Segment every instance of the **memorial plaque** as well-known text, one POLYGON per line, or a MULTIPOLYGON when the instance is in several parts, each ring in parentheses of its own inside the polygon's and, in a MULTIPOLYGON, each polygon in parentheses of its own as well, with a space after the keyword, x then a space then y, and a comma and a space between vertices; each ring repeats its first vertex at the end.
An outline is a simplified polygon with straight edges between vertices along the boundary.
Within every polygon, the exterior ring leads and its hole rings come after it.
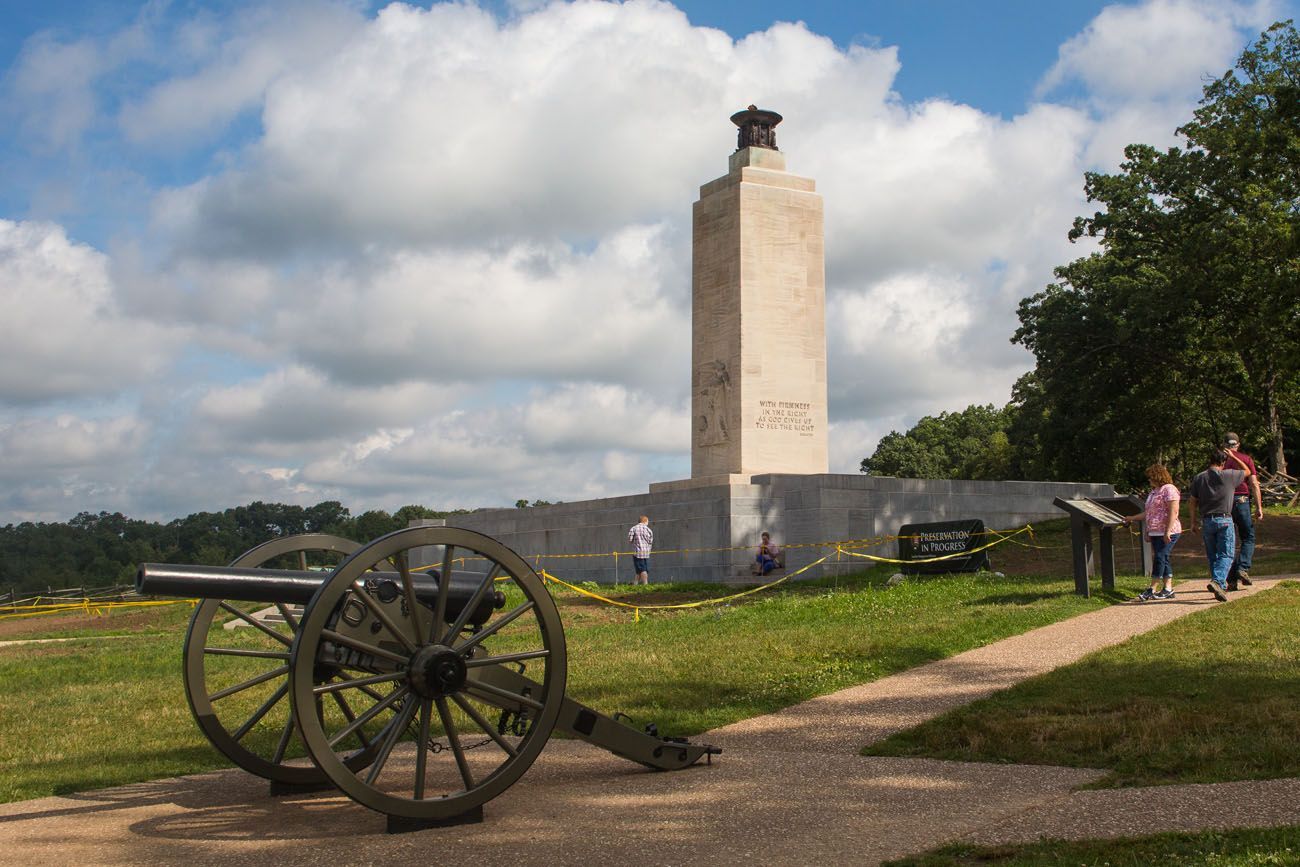
POLYGON ((1100 526, 1105 527, 1121 526, 1124 522, 1122 516, 1106 506, 1091 499, 1085 498, 1080 498, 1065 500, 1057 497, 1055 504, 1068 512, 1076 512, 1100 526))
POLYGON ((905 563, 901 570, 906 574, 941 574, 959 572, 972 572, 989 567, 987 550, 960 556, 955 556, 983 546, 988 542, 983 521, 979 519, 904 525, 898 530, 900 560, 933 561, 905 563), (951 559, 934 560, 940 557, 951 557, 951 559))
POLYGON ((1099 564, 1103 589, 1113 590, 1115 575, 1114 550, 1114 530, 1124 525, 1123 516, 1107 506, 1123 509, 1125 514, 1135 514, 1136 501, 1125 498, 1106 498, 1105 504, 1089 498, 1066 499, 1057 497, 1053 504, 1070 515, 1072 559, 1077 593, 1086 597, 1090 595, 1089 578, 1099 564), (1098 527, 1098 545, 1095 554, 1092 539, 1092 526, 1098 527))

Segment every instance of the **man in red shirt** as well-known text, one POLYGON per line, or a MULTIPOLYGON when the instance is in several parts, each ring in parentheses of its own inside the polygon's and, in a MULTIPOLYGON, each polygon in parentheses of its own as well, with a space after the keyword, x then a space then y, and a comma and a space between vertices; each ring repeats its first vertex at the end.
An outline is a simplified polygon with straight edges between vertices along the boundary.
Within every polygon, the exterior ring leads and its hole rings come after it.
POLYGON ((1231 513, 1240 546, 1233 563, 1228 580, 1228 590, 1237 590, 1238 583, 1248 586, 1252 583, 1249 573, 1252 566, 1255 543, 1255 531, 1253 518, 1258 521, 1263 519, 1262 498, 1257 476, 1255 463, 1249 455, 1239 450, 1240 438, 1235 432, 1227 432, 1224 439, 1224 446, 1228 459, 1226 468, 1246 470, 1247 476, 1234 490, 1231 513), (1252 517, 1252 493, 1255 504, 1252 517))

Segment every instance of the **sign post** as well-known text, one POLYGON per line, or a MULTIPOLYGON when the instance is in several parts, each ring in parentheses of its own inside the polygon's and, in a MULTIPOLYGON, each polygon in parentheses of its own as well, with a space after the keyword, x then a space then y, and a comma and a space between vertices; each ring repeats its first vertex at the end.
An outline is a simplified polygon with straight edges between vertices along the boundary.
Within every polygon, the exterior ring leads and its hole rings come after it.
POLYGON ((1077 594, 1090 597, 1089 578, 1095 570, 1094 559, 1099 560, 1103 590, 1113 590, 1115 585, 1114 529, 1124 525, 1123 515, 1136 513, 1142 509, 1127 498, 1109 498, 1103 501, 1086 498, 1065 499, 1057 497, 1053 504, 1070 515, 1073 570, 1077 594), (1098 546, 1094 553, 1091 529, 1095 525, 1098 529, 1098 546))

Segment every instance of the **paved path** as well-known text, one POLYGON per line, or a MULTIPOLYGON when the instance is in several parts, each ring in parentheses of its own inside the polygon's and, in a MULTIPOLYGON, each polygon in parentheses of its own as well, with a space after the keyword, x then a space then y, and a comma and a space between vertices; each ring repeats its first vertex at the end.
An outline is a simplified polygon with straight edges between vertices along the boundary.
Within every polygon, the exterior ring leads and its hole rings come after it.
MULTIPOLYGON (((520 782, 486 806, 483 824, 389 836, 382 818, 335 794, 270 798, 264 781, 238 771, 225 771, 0 806, 0 864, 329 864, 385 864, 417 859, 484 863, 631 864, 806 863, 811 860, 868 865, 952 841, 1003 842, 1080 833, 1088 837, 1245 825, 1300 824, 1300 780, 1073 792, 1103 771, 858 756, 860 746, 1036 674, 1214 604, 1201 583, 1184 585, 1173 602, 1117 605, 904 673, 717 730, 702 738, 726 747, 718 762, 675 773, 651 773, 577 741, 554 741, 520 782)), ((1263 579, 1234 599, 1266 588, 1276 582, 1263 579)))

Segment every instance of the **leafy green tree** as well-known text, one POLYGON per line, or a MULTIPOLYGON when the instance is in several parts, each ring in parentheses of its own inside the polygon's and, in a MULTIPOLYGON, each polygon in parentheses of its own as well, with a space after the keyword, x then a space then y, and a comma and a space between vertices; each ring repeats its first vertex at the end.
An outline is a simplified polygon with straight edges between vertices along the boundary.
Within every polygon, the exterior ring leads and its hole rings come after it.
POLYGON ((1011 411, 990 406, 972 405, 962 411, 924 417, 905 433, 894 431, 882 438, 873 454, 861 462, 861 471, 868 474, 912 478, 948 479, 1004 479, 1013 477, 1014 453, 1006 431, 1011 419, 1011 411))
POLYGON ((408 526, 412 518, 442 518, 459 512, 441 512, 416 505, 403 506, 391 515, 379 509, 354 517, 338 501, 328 501, 309 507, 258 502, 217 512, 200 512, 162 524, 131 519, 118 513, 81 513, 66 523, 28 523, 0 526, 0 591, 41 592, 47 588, 96 587, 130 583, 141 562, 224 564, 257 545, 274 537, 309 532, 329 533, 365 543, 393 530, 408 526))
POLYGON ((1300 38, 1290 21, 1273 25, 1238 61, 1235 68, 1206 86, 1193 120, 1177 130, 1187 144, 1162 150, 1131 144, 1118 174, 1087 174, 1085 193, 1103 209, 1076 220, 1069 238, 1096 238, 1101 250, 1057 269, 1057 281, 1019 305, 1020 328, 1013 337, 1037 356, 1034 379, 1021 394, 1028 400, 1020 434, 1033 437, 1047 477, 1139 482, 1144 465, 1159 459, 1186 473, 1200 466, 1204 447, 1229 427, 1241 431, 1252 446, 1264 446, 1271 467, 1286 470, 1285 431, 1296 424, 1300 402, 1300 252, 1300 38))

